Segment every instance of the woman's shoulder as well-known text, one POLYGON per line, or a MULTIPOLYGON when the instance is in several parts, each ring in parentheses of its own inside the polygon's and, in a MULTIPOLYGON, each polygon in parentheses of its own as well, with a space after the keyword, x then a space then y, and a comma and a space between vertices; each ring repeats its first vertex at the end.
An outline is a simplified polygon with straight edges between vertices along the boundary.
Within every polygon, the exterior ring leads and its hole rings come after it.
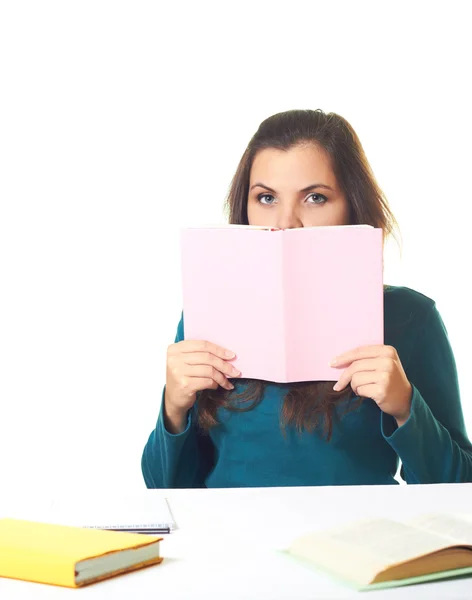
POLYGON ((405 286, 400 286, 384 285, 384 309, 386 325, 396 326, 416 323, 420 326, 424 323, 435 307, 435 301, 421 292, 405 286))
POLYGON ((435 301, 421 292, 405 286, 395 286, 386 284, 384 287, 384 296, 386 301, 393 302, 399 304, 407 305, 413 307, 423 308, 427 310, 432 308, 435 304, 435 301))

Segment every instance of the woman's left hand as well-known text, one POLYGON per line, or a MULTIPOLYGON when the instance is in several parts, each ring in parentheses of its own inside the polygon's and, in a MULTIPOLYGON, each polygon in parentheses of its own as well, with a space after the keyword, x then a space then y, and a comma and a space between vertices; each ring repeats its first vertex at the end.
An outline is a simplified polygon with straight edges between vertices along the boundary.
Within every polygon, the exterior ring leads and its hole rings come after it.
POLYGON ((346 367, 333 389, 339 391, 345 388, 349 383, 356 395, 373 399, 382 411, 394 417, 399 427, 405 423, 409 416, 412 396, 412 387, 407 378, 396 350, 393 346, 374 345, 370 346, 363 346, 338 356, 329 365, 338 368, 346 367))

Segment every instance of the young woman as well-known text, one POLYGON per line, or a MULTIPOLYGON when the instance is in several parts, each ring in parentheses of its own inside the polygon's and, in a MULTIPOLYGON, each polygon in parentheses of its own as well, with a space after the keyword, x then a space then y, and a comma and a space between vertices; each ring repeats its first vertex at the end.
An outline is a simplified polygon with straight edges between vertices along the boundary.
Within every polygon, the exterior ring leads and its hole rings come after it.
MULTIPOLYGON (((340 376, 333 389, 333 382, 307 382, 286 385, 242 379, 232 365, 232 351, 202 340, 184 340, 182 317, 174 344, 168 348, 166 384, 157 425, 146 444, 142 459, 142 470, 147 487, 220 487, 361 484, 394 484, 400 458, 403 478, 409 483, 470 482, 472 478, 472 448, 464 426, 455 362, 447 333, 434 301, 409 288, 384 286, 385 345, 355 348, 341 356, 333 357, 340 376)), ((263 122, 251 140, 236 171, 228 196, 230 223, 289 228, 326 225, 367 224, 383 229, 385 237, 395 232, 396 224, 387 202, 377 184, 355 131, 340 115, 320 111, 298 110, 276 114, 263 122)))

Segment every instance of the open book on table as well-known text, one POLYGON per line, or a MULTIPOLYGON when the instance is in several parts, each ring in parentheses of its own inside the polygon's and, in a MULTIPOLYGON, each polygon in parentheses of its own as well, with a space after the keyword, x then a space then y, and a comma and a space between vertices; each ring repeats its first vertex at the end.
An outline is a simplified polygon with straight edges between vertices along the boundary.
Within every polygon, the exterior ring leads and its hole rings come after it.
POLYGON ((300 537, 293 542, 286 552, 350 585, 362 590, 405 585, 458 576, 472 574, 472 515, 433 514, 414 518, 408 521, 398 521, 380 518, 365 520, 300 537))
POLYGON ((336 381, 340 372, 328 365, 335 356, 360 346, 383 343, 383 275, 382 230, 365 225, 314 227, 280 230, 258 227, 229 225, 218 227, 186 228, 181 233, 184 330, 185 339, 207 340, 235 352, 234 366, 241 371, 242 377, 284 383, 302 381, 336 381))

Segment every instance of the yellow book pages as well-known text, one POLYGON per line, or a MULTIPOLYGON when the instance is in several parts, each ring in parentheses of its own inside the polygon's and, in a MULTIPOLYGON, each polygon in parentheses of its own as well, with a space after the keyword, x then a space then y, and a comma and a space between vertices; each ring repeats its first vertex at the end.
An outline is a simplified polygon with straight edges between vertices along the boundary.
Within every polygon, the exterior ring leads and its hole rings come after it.
POLYGON ((160 562, 162 558, 142 554, 157 551, 156 547, 162 538, 148 535, 55 525, 10 519, 0 519, 0 576, 70 587, 76 587, 124 572, 160 562), (106 574, 100 574, 87 578, 87 573, 91 574, 90 568, 94 562, 79 563, 104 556, 106 574), (83 568, 85 575, 78 573, 83 568))

